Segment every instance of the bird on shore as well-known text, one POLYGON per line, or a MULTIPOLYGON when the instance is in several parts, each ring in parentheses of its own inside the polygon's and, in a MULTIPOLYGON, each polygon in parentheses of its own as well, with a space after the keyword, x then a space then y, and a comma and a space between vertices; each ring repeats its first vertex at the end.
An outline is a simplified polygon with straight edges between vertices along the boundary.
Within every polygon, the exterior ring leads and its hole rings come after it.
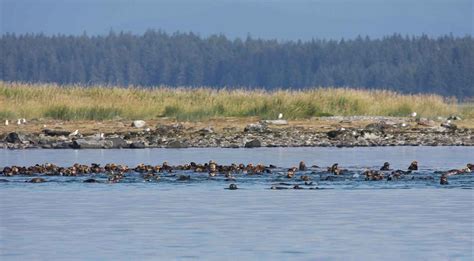
POLYGON ((279 113, 278 118, 278 119, 282 119, 283 118, 283 114, 281 113, 279 113))
POLYGON ((5 120, 5 126, 8 126, 9 124, 9 120, 7 120, 9 119, 5 120))
POLYGON ((21 125, 22 123, 21 119, 18 119, 17 121, 17 125, 21 125))
POLYGON ((80 133, 79 132, 76 128, 76 130, 70 133, 69 136, 76 136, 80 133))
POLYGON ((417 116, 417 113, 416 112, 412 112, 411 116, 413 117, 413 118, 417 116))

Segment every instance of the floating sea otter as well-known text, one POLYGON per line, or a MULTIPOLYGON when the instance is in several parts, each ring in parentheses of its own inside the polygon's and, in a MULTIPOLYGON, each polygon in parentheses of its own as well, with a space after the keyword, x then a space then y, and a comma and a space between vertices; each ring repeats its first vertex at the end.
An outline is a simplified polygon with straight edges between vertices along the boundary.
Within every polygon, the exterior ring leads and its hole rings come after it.
POLYGON ((338 163, 333 164, 332 166, 327 168, 328 172, 330 172, 336 175, 340 175, 343 170, 338 167, 338 163))
POLYGON ((236 184, 230 184, 228 188, 230 190, 237 190, 238 188, 236 184))
POLYGON ((382 171, 389 171, 390 169, 390 163, 389 162, 385 162, 384 165, 379 169, 382 171))
POLYGON ((454 175, 470 173, 473 171, 474 171, 474 165, 472 164, 467 164, 465 168, 459 169, 453 169, 446 172, 443 174, 449 176, 454 175))
POLYGON ((412 170, 418 170, 418 163, 417 161, 413 161, 408 168, 408 170, 414 171, 412 170))
POLYGON ((448 182, 448 176, 444 174, 442 176, 441 174, 440 181, 440 185, 446 185, 450 184, 448 182))
POLYGON ((384 179, 384 175, 380 171, 372 170, 367 170, 362 174, 365 175, 365 180, 370 181, 377 181, 382 180, 384 179))
POLYGON ((37 177, 35 178, 33 178, 27 182, 31 183, 42 183, 47 181, 43 178, 37 177))
POLYGON ((301 161, 299 164, 299 171, 306 171, 307 169, 306 165, 304 161, 301 161))

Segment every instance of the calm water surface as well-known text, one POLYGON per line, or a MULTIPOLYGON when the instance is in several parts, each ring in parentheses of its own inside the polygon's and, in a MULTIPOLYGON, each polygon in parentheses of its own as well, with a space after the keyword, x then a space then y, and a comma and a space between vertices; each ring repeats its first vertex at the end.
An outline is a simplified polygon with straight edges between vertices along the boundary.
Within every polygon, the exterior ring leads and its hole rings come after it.
MULTIPOLYGON (((439 186, 435 180, 392 183, 384 182, 366 182, 354 179, 333 183, 317 182, 323 190, 268 190, 268 184, 255 179, 238 182, 240 190, 232 191, 223 189, 228 183, 221 181, 180 183, 172 182, 145 183, 89 184, 62 181, 37 184, 18 182, 0 183, 0 260, 187 260, 191 259, 212 260, 312 260, 316 259, 389 260, 473 260, 473 178, 469 175, 453 179, 450 186, 439 186)), ((466 163, 474 161, 474 147, 386 147, 380 148, 264 148, 260 149, 110 150, 0 150, 0 165, 27 165, 49 162, 61 165, 116 162, 132 166, 139 163, 158 164, 166 160, 173 165, 192 161, 206 162, 212 159, 224 164, 233 162, 274 164, 279 166, 290 167, 303 160, 309 165, 327 166, 338 161, 341 166, 351 168, 379 167, 385 161, 391 161, 393 168, 406 168, 412 160, 419 160, 421 172, 433 176, 434 171, 463 167, 466 163)))

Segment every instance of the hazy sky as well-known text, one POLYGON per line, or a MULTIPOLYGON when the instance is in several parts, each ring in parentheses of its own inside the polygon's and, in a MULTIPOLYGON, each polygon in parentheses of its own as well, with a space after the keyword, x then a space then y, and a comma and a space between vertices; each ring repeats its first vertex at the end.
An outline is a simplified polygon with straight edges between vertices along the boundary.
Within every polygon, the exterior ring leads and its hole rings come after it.
POLYGON ((296 0, 256 1, 206 0, 136 0, 132 1, 114 0, 1 0, 1 33, 11 32, 20 33, 30 32, 52 34, 81 34, 85 31, 89 34, 104 34, 111 30, 141 33, 148 29, 162 29, 168 32, 181 31, 192 31, 204 36, 211 34, 222 33, 230 37, 245 37, 249 34, 254 37, 283 39, 287 40, 321 38, 352 38, 358 35, 377 37, 397 33, 412 35, 427 34, 433 36, 451 33, 458 36, 473 35, 473 0, 296 0))

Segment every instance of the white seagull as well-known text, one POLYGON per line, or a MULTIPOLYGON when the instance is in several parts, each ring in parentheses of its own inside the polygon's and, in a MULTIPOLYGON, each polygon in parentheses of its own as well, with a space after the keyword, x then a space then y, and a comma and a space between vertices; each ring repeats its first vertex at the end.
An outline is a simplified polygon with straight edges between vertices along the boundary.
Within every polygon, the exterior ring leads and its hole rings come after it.
POLYGON ((416 117, 417 115, 416 111, 415 113, 414 111, 411 115, 412 117, 416 117))
POLYGON ((283 118, 283 114, 281 113, 279 113, 278 118, 278 119, 282 119, 283 118))
POLYGON ((6 121, 5 119, 5 126, 8 126, 9 124, 8 118, 6 121))
POLYGON ((74 136, 78 135, 79 132, 76 128, 76 130, 70 133, 69 136, 74 136))

